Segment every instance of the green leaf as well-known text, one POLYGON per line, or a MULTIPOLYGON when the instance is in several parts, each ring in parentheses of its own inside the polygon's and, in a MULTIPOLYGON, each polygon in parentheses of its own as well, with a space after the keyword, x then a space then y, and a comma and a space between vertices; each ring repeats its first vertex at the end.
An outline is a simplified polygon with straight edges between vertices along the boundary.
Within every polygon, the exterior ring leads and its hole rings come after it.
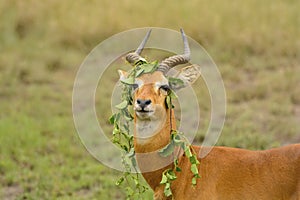
POLYGON ((126 155, 130 158, 133 157, 135 154, 134 148, 131 148, 128 154, 126 155))
POLYGON ((171 139, 173 139, 177 134, 177 130, 171 130, 171 139))
POLYGON ((129 141, 131 136, 127 133, 122 131, 122 132, 119 133, 123 134, 121 135, 125 137, 123 138, 127 140, 125 141, 129 141))
POLYGON ((178 167, 178 159, 175 159, 174 162, 175 169, 177 172, 181 172, 182 171, 180 167, 178 167))
POLYGON ((128 104, 129 103, 125 100, 123 101, 119 104, 115 106, 116 108, 121 110, 126 108, 128 104))
POLYGON ((139 186, 140 184, 138 180, 136 179, 134 179, 134 182, 136 186, 139 186))
POLYGON ((120 119, 120 113, 116 113, 115 118, 115 127, 117 122, 118 123, 120 119))
POLYGON ((159 153, 162 157, 166 157, 170 155, 174 152, 174 147, 175 147, 173 142, 170 142, 168 145, 160 150, 159 149, 159 153))
POLYGON ((194 177, 198 178, 202 178, 201 177, 199 174, 195 174, 194 177))
POLYGON ((120 133, 119 129, 115 127, 113 131, 113 135, 116 135, 120 133))
POLYGON ((170 187, 170 183, 168 182, 167 182, 164 189, 164 193, 166 197, 168 197, 172 195, 172 192, 170 187))
POLYGON ((134 77, 130 76, 127 78, 120 81, 124 84, 130 85, 134 84, 135 80, 134 77))
POLYGON ((188 158, 192 157, 192 154, 189 146, 185 145, 184 149, 185 153, 185 154, 188 158))
POLYGON ((144 69, 140 69, 136 71, 135 77, 139 77, 140 76, 144 73, 144 69))
POLYGON ((131 187, 127 187, 125 188, 127 196, 132 196, 134 193, 133 189, 131 187))
POLYGON ((125 120, 130 121, 134 120, 133 119, 133 116, 131 115, 127 109, 123 109, 122 112, 122 114, 125 119, 125 120))
POLYGON ((128 148, 126 145, 121 145, 121 148, 124 150, 126 151, 124 152, 128 152, 129 149, 128 148))
POLYGON ((184 87, 184 81, 178 78, 170 77, 168 78, 169 84, 170 86, 174 88, 180 88, 184 87))
POLYGON ((142 67, 144 71, 144 73, 151 73, 155 71, 157 67, 157 66, 156 62, 155 64, 150 63, 150 64, 145 65, 142 67))
POLYGON ((178 159, 175 159, 174 161, 174 165, 177 166, 178 164, 178 159))
POLYGON ((109 119, 109 123, 111 124, 115 124, 116 127, 116 123, 119 121, 120 117, 120 113, 116 113, 112 115, 109 119))
POLYGON ((192 155, 189 159, 192 165, 193 164, 199 164, 199 162, 195 155, 192 155))
POLYGON ((113 137, 112 140, 113 143, 116 144, 120 144, 120 141, 118 137, 113 137))
POLYGON ((180 137, 179 135, 175 135, 173 138, 174 143, 178 146, 182 144, 183 142, 180 137))
POLYGON ((169 95, 166 97, 166 101, 167 107, 168 109, 172 108, 171 97, 169 95))
POLYGON ((124 177, 122 177, 115 183, 118 187, 124 180, 124 177))
MULTIPOLYGON (((157 67, 158 69, 158 61, 156 60, 150 63, 151 64, 157 67)), ((155 70, 156 70, 156 69, 155 68, 155 70)))
POLYGON ((167 178, 172 181, 176 179, 177 179, 177 177, 173 170, 168 170, 166 173, 167 178))
POLYGON ((164 193, 166 197, 172 196, 172 192, 170 188, 166 189, 165 188, 164 193))
POLYGON ((192 185, 196 185, 197 181, 197 177, 193 177, 192 180, 192 185))
POLYGON ((131 157, 131 162, 133 166, 134 167, 138 166, 137 165, 135 157, 131 157))
POLYGON ((191 171, 194 175, 197 174, 198 174, 198 169, 196 164, 192 164, 191 167, 191 171))
POLYGON ((115 120, 116 114, 113 114, 109 119, 109 123, 112 124, 114 124, 115 120))
POLYGON ((133 119, 134 118, 130 115, 124 115, 125 120, 128 121, 132 121, 133 119))
POLYGON ((162 174, 162 178, 160 184, 164 184, 168 182, 168 179, 166 175, 164 174, 162 174))
POLYGON ((184 81, 178 78, 172 77, 168 77, 168 79, 170 83, 179 84, 184 84, 184 81))
POLYGON ((176 93, 172 90, 170 90, 169 95, 172 99, 177 99, 177 97, 176 93))

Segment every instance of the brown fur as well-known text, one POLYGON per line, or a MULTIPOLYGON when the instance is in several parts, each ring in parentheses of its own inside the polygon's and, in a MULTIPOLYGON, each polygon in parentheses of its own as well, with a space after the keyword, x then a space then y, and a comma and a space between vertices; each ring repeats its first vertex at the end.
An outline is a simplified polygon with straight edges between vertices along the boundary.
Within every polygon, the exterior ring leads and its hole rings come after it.
MULTIPOLYGON (((177 178, 172 184, 173 198, 177 200, 189 200, 193 199, 216 200, 222 199, 231 200, 278 200, 300 200, 300 144, 296 144, 264 151, 252 151, 234 148, 222 147, 214 147, 210 153, 204 158, 200 159, 199 172, 201 178, 197 179, 197 185, 192 187, 191 180, 193 175, 190 170, 190 163, 187 158, 183 154, 179 159, 179 166, 183 171, 177 173, 177 178)), ((164 96, 155 91, 151 85, 151 78, 155 78, 159 77, 154 74, 145 76, 148 84, 138 90, 135 95, 135 98, 150 98, 154 104, 156 104, 162 108, 167 117, 160 130, 155 133, 152 137, 148 138, 146 143, 140 144, 135 141, 135 152, 140 153, 152 152, 162 148, 168 144, 170 140, 171 124, 173 129, 175 129, 175 122, 173 112, 167 109, 164 104, 164 96)), ((173 166, 170 164, 162 169, 142 174, 154 192, 154 200, 172 199, 171 197, 167 198, 163 194, 164 186, 159 184, 164 170, 173 166)), ((163 160, 157 153, 149 157, 137 157, 138 164, 141 170, 150 168, 163 160)), ((135 116, 135 125, 142 121, 135 116)), ((193 146, 198 154, 200 147, 193 146)), ((134 137, 138 137, 137 132, 134 137)))

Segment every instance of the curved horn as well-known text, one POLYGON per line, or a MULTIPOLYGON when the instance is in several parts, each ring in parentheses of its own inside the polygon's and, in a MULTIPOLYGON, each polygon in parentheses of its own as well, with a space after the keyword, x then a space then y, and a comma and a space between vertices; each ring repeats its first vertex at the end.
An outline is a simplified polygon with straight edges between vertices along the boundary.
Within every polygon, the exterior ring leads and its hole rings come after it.
POLYGON ((143 40, 135 52, 131 53, 128 53, 126 56, 126 60, 132 65, 133 65, 138 61, 142 59, 143 60, 145 59, 139 55, 142 51, 149 37, 152 30, 150 29, 147 33, 143 40))
POLYGON ((182 55, 178 55, 172 56, 168 58, 167 58, 160 63, 158 69, 156 70, 161 71, 165 74, 173 67, 177 66, 175 65, 183 64, 187 63, 190 59, 190 50, 186 35, 185 34, 182 28, 180 30, 182 37, 184 45, 184 52, 182 55))

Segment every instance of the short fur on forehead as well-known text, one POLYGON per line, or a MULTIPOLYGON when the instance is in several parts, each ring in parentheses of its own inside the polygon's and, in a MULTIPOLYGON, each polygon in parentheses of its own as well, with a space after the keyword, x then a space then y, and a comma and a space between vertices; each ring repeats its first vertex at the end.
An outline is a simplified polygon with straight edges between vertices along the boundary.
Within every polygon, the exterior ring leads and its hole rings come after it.
POLYGON ((156 71, 151 74, 150 73, 144 74, 140 77, 136 78, 137 79, 141 79, 143 80, 143 84, 148 84, 157 83, 159 82, 163 84, 168 84, 168 79, 164 76, 162 72, 158 71, 156 71))
MULTIPOLYGON (((199 77, 201 75, 200 68, 198 65, 191 65, 181 69, 175 77, 176 78, 178 78, 182 80, 184 84, 180 85, 170 85, 173 90, 178 90, 182 88, 186 87, 194 83, 199 77)), ((135 79, 139 79, 142 80, 143 84, 147 84, 160 83, 160 85, 168 85, 168 80, 161 71, 156 71, 152 73, 146 73, 135 79)), ((119 75, 121 81, 127 78, 128 74, 127 72, 120 70, 118 70, 119 75)))

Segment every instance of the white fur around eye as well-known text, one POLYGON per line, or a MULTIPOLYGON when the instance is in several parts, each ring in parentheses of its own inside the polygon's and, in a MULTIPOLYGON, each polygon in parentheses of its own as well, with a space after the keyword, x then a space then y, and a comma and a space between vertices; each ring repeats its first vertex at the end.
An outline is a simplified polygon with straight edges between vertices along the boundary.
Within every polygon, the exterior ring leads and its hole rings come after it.
POLYGON ((138 87, 139 88, 143 86, 144 82, 140 79, 135 79, 135 83, 138 87))

